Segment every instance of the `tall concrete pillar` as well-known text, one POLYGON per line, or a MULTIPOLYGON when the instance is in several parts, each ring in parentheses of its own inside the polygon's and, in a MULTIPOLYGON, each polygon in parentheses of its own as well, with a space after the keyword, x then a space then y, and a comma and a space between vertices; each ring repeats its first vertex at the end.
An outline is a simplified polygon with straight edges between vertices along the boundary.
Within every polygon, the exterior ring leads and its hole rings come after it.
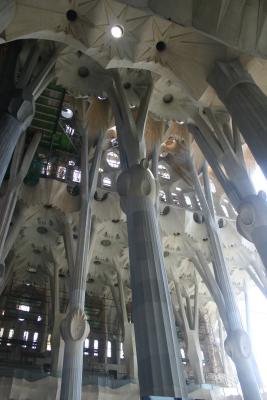
POLYGON ((164 266, 162 246, 155 209, 155 199, 156 187, 153 175, 145 166, 136 164, 125 170, 118 178, 118 191, 121 197, 121 206, 127 217, 131 278, 133 309, 133 318, 135 330, 139 382, 141 396, 162 396, 177 397, 185 395, 184 383, 179 354, 177 334, 175 328, 173 312, 169 292, 166 271, 164 266))

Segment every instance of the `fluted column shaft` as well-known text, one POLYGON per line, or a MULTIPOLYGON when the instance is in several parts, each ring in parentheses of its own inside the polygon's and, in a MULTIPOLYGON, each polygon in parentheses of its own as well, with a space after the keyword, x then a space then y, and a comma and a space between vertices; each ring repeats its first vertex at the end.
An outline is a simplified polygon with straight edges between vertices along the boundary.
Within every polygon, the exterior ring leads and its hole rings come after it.
POLYGON ((19 138, 23 131, 23 124, 19 121, 13 116, 5 112, 0 118, 0 178, 0 187, 3 180, 9 164, 13 153, 19 138))
MULTIPOLYGON (((232 359, 235 365, 243 394, 244 400, 261 400, 261 396, 256 377, 253 368, 253 362, 251 352, 250 340, 247 334, 244 330, 242 324, 241 316, 238 308, 233 289, 228 269, 224 258, 216 225, 205 196, 202 190, 196 170, 191 161, 191 168, 194 185, 203 211, 211 244, 211 251, 213 258, 214 269, 216 280, 221 291, 225 302, 227 326, 226 325, 227 337, 225 344, 226 350, 228 354, 232 359)), ((206 176, 205 182, 206 184, 206 193, 210 192, 209 181, 206 176)), ((208 171, 204 169, 204 175, 208 171)))
POLYGON ((84 311, 84 307, 86 287, 86 281, 91 254, 90 247, 92 216, 91 205, 97 182, 97 178, 101 160, 103 139, 102 133, 98 140, 92 165, 89 172, 88 165, 88 132, 84 132, 83 138, 82 157, 82 203, 80 217, 80 224, 78 244, 75 267, 71 276, 69 312, 65 320, 63 320, 61 327, 62 334, 65 344, 61 390, 61 400, 81 400, 82 391, 83 355, 84 340, 89 335, 89 325, 84 311))
POLYGON ((63 363, 63 371, 61 389, 61 394, 60 396, 61 400, 77 399, 81 399, 82 387, 82 369, 81 367, 83 359, 83 340, 70 340, 65 342, 64 358, 63 363))
POLYGON ((133 309, 133 318, 135 329, 139 383, 141 396, 184 396, 184 384, 178 350, 178 343, 164 262, 158 223, 155 212, 155 183, 154 178, 150 171, 139 165, 135 165, 121 173, 118 182, 118 190, 121 196, 121 205, 127 217, 129 248, 133 309))
MULTIPOLYGON (((260 165, 267 179, 267 160, 266 156, 267 150, 267 98, 238 60, 228 62, 217 62, 208 79, 209 82, 216 91, 219 97, 225 105, 239 129, 259 165, 260 165)), ((247 239, 253 242, 259 253, 265 267, 267 270, 267 202, 260 196, 256 196, 252 191, 250 196, 245 193, 241 193, 242 200, 239 205, 237 223, 237 227, 240 233, 247 239)))
POLYGON ((248 145, 258 163, 267 178, 267 161, 266 157, 267 149, 267 98, 238 60, 228 62, 216 62, 213 70, 207 80, 215 90, 221 100, 225 105, 248 145))

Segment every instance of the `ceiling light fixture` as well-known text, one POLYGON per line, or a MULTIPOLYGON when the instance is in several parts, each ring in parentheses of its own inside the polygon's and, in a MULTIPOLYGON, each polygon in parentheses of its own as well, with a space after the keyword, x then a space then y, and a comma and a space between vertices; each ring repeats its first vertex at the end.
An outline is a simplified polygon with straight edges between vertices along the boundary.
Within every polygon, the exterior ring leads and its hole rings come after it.
POLYGON ((115 25, 111 27, 111 35, 116 39, 118 39, 122 37, 124 32, 124 30, 122 26, 118 25, 115 25))
POLYGON ((63 107, 61 111, 61 116, 66 119, 71 119, 73 116, 73 112, 70 108, 66 107, 63 107))

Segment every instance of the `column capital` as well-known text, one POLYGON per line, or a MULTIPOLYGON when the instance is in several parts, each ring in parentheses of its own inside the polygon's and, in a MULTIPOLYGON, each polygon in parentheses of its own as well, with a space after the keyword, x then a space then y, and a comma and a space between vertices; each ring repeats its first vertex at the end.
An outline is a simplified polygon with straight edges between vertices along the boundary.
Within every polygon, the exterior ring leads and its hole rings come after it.
POLYGON ((251 76, 245 69, 238 59, 230 61, 217 61, 215 64, 213 69, 207 79, 208 83, 215 89, 220 99, 224 100, 230 93, 234 87, 242 83, 248 83, 255 84, 251 76))
POLYGON ((76 308, 66 316, 66 318, 62 320, 60 328, 61 334, 65 342, 68 340, 74 341, 78 341, 83 342, 88 335, 89 335, 90 329, 85 313, 79 308, 76 308))
POLYGON ((237 228, 240 234, 253 243, 253 233, 255 229, 259 229, 262 227, 267 227, 267 204, 264 192, 259 192, 258 195, 251 195, 246 197, 241 203, 239 207, 237 219, 237 228))

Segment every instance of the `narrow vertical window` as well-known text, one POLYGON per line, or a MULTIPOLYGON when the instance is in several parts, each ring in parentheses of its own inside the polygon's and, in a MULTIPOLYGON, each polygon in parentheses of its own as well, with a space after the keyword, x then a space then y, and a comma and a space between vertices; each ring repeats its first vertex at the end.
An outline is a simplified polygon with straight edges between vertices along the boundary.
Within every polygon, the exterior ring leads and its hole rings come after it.
POLYGON ((107 357, 110 358, 112 357, 112 350, 111 341, 108 341, 107 344, 107 357))
POLYGON ((11 329, 9 330, 8 339, 12 339, 14 335, 14 329, 11 329))
POLYGON ((51 351, 51 334, 48 335, 46 350, 48 351, 51 351))
POLYGON ((124 353, 123 344, 124 343, 120 342, 120 359, 124 359, 125 357, 124 353))
POLYGON ((86 338, 84 344, 84 353, 85 355, 89 355, 89 349, 90 343, 88 338, 86 338))
POLYGON ((32 349, 36 349, 37 347, 38 338, 39 334, 38 332, 34 332, 33 338, 32 349))
POLYGON ((98 340, 94 340, 94 354, 93 352, 94 357, 97 357, 98 355, 99 345, 99 341, 98 340))

